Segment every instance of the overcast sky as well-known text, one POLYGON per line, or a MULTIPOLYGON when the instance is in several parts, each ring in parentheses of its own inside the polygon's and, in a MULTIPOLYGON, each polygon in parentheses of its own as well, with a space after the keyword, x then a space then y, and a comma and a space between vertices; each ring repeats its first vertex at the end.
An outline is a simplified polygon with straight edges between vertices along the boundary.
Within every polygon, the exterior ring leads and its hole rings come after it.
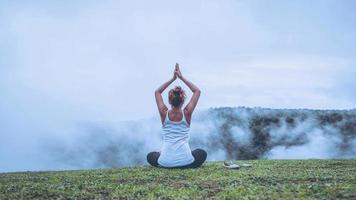
MULTIPOLYGON (((58 135, 72 133, 72 126, 81 121, 116 122, 122 120, 133 120, 158 116, 153 94, 155 89, 172 77, 175 62, 179 62, 184 76, 201 88, 203 94, 196 110, 221 106, 255 106, 277 108, 297 108, 348 109, 356 107, 356 2, 352 0, 276 1, 231 0, 129 1, 75 1, 71 0, 55 1, 12 1, 0 0, 0 135, 1 139, 0 154, 3 160, 19 159, 28 155, 21 153, 16 157, 10 153, 17 149, 27 150, 23 147, 40 135, 58 135)), ((182 85, 178 80, 174 85, 182 85)))
POLYGON ((40 115, 60 115, 82 119, 109 120, 134 119, 153 115, 156 111, 153 95, 153 91, 162 83, 171 77, 175 62, 181 63, 182 74, 202 88, 202 96, 199 109, 214 106, 255 106, 279 108, 352 108, 356 105, 355 89, 356 61, 356 3, 352 1, 237 1, 213 1, 199 1, 32 1, 28 2, 12 1, 0 1, 0 89, 2 114, 7 113, 25 112, 36 118, 35 111, 40 115))

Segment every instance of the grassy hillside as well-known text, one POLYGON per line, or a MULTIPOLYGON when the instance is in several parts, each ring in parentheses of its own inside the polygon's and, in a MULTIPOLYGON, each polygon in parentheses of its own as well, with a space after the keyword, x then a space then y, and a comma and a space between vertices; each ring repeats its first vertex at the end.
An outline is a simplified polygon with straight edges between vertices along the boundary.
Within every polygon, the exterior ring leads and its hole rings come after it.
POLYGON ((201 169, 175 170, 159 169, 145 166, 117 169, 39 172, 0 173, 0 199, 51 199, 55 198, 70 199, 147 199, 234 199, 293 199, 298 198, 313 199, 336 199, 356 199, 356 160, 255 160, 248 162, 253 164, 252 168, 248 169, 230 170, 224 169, 221 162, 208 162, 201 169))

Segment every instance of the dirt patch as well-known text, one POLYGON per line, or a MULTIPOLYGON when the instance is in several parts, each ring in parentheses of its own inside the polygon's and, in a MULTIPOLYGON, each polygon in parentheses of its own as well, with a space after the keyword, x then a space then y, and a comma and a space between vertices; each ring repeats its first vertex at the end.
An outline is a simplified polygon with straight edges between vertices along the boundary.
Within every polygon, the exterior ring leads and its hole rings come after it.
POLYGON ((205 197, 210 197, 215 196, 215 195, 223 190, 220 186, 219 183, 212 181, 208 181, 198 184, 199 189, 203 192, 201 192, 202 196, 202 199, 205 199, 205 197))
POLYGON ((177 188, 184 188, 189 187, 194 184, 190 183, 192 182, 186 181, 173 181, 175 182, 171 182, 169 185, 172 187, 177 188))

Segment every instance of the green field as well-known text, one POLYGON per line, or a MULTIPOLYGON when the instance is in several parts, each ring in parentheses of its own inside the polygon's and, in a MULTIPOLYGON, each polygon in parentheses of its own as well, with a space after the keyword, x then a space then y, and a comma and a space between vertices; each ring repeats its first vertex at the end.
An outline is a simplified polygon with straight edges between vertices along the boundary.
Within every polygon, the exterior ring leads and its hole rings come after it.
POLYGON ((223 168, 221 162, 207 162, 202 168, 196 169, 176 170, 160 169, 147 166, 142 166, 129 168, 113 169, 67 171, 0 173, 0 199, 297 199, 356 199, 356 160, 254 160, 245 162, 253 163, 253 167, 249 169, 229 170, 223 168))

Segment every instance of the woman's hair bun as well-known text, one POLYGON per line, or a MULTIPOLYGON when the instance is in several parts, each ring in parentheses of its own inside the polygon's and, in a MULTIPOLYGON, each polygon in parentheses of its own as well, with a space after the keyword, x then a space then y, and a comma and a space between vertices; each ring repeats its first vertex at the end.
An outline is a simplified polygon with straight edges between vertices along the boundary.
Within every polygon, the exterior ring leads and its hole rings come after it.
POLYGON ((173 91, 174 94, 176 95, 180 95, 182 92, 182 88, 180 86, 176 86, 173 91))
POLYGON ((169 92, 169 101, 173 106, 178 107, 183 104, 186 96, 184 90, 179 86, 174 86, 176 87, 169 92))

